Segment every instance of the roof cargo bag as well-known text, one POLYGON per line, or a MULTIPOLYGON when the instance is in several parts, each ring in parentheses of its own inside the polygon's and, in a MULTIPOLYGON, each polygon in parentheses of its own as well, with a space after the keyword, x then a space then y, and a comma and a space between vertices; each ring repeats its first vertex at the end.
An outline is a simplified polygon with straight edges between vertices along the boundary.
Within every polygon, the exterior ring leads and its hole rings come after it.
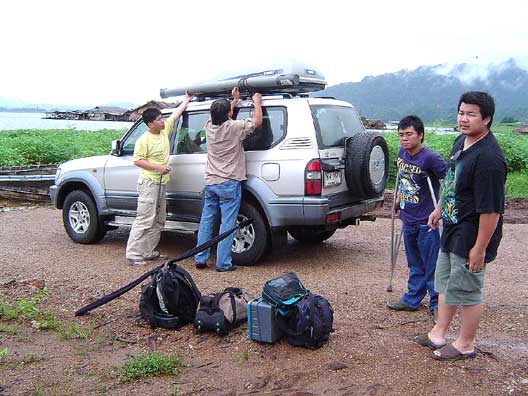
POLYGON ((166 98, 176 96, 184 95, 186 91, 195 96, 210 97, 229 97, 233 88, 238 87, 242 95, 258 92, 264 94, 289 93, 293 94, 306 93, 325 89, 326 83, 324 76, 314 69, 310 69, 297 66, 297 67, 289 69, 275 69, 233 77, 227 79, 211 82, 207 82, 175 88, 167 88, 159 90, 161 98, 166 98))

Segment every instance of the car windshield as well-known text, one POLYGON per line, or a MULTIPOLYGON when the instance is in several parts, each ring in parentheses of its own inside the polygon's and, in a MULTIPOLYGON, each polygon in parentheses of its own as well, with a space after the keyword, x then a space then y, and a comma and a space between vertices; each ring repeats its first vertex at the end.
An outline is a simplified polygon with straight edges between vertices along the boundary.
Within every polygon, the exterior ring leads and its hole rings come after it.
POLYGON ((355 110, 351 107, 339 106, 317 105, 311 106, 314 122, 318 135, 319 144, 324 147, 330 147, 343 146, 345 138, 354 136, 356 134, 364 131, 364 127, 355 110))

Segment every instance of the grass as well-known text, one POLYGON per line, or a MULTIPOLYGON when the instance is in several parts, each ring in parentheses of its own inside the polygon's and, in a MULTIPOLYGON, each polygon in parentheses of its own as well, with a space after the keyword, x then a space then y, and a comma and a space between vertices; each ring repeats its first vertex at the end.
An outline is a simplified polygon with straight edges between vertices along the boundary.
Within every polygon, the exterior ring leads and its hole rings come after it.
POLYGON ((39 330, 44 330, 48 329, 55 330, 59 327, 59 323, 55 318, 53 313, 48 311, 41 311, 39 307, 39 303, 48 293, 46 287, 38 292, 33 298, 27 299, 22 299, 18 300, 13 303, 9 303, 3 300, 2 296, 0 294, 0 317, 9 320, 30 320, 33 327, 39 330))
POLYGON ((1 323, 0 324, 0 333, 13 336, 13 335, 17 335, 19 333, 19 329, 18 326, 14 325, 8 325, 1 323))
POLYGON ((92 335, 93 331, 93 324, 86 327, 79 324, 73 323, 75 324, 69 324, 65 325, 61 324, 58 326, 57 331, 59 338, 63 340, 78 339, 83 340, 87 339, 92 335))
POLYGON ((168 356, 158 352, 152 352, 152 353, 130 357, 126 360, 120 371, 119 379, 123 382, 127 382, 141 378, 168 375, 179 375, 180 359, 175 356, 168 356))
POLYGON ((124 134, 125 130, 118 131, 114 130, 83 131, 71 130, 14 130, 12 131, 0 131, 0 166, 5 166, 60 163, 72 159, 96 155, 109 154, 111 141, 118 139, 124 134))

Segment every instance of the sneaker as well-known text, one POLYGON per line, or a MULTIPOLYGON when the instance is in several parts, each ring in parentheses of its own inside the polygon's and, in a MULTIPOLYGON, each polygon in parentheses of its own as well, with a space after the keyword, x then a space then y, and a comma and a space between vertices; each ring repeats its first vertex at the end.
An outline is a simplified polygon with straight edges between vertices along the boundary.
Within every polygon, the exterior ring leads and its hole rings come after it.
POLYGON ((217 266, 216 270, 218 272, 224 272, 233 271, 237 269, 237 267, 233 265, 232 265, 228 267, 222 267, 218 268, 217 266))
POLYGON ((399 311, 416 311, 419 309, 417 308, 413 308, 399 300, 400 301, 387 301, 387 307, 392 310, 399 311))
POLYGON ((195 267, 198 269, 205 269, 207 267, 207 263, 195 263, 195 267))

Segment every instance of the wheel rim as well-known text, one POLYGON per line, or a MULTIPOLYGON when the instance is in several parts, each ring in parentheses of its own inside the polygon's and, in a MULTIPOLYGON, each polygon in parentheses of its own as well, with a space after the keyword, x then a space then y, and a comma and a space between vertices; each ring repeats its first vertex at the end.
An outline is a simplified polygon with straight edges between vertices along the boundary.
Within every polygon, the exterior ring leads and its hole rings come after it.
POLYGON ((69 212, 69 223, 73 231, 79 234, 85 233, 89 228, 91 219, 89 211, 87 207, 84 203, 80 201, 75 201, 71 206, 69 212))
MULTIPOLYGON (((241 229, 237 229, 234 239, 233 238, 232 251, 234 253, 243 253, 249 251, 253 245, 255 240, 255 232, 254 228, 252 224, 251 224, 241 229)), ((238 214, 237 219, 237 225, 249 218, 241 214, 238 214)))
POLYGON ((383 149, 377 145, 373 147, 373 148, 370 154, 369 165, 369 170, 370 178, 373 184, 377 185, 383 181, 385 174, 385 157, 383 149))

